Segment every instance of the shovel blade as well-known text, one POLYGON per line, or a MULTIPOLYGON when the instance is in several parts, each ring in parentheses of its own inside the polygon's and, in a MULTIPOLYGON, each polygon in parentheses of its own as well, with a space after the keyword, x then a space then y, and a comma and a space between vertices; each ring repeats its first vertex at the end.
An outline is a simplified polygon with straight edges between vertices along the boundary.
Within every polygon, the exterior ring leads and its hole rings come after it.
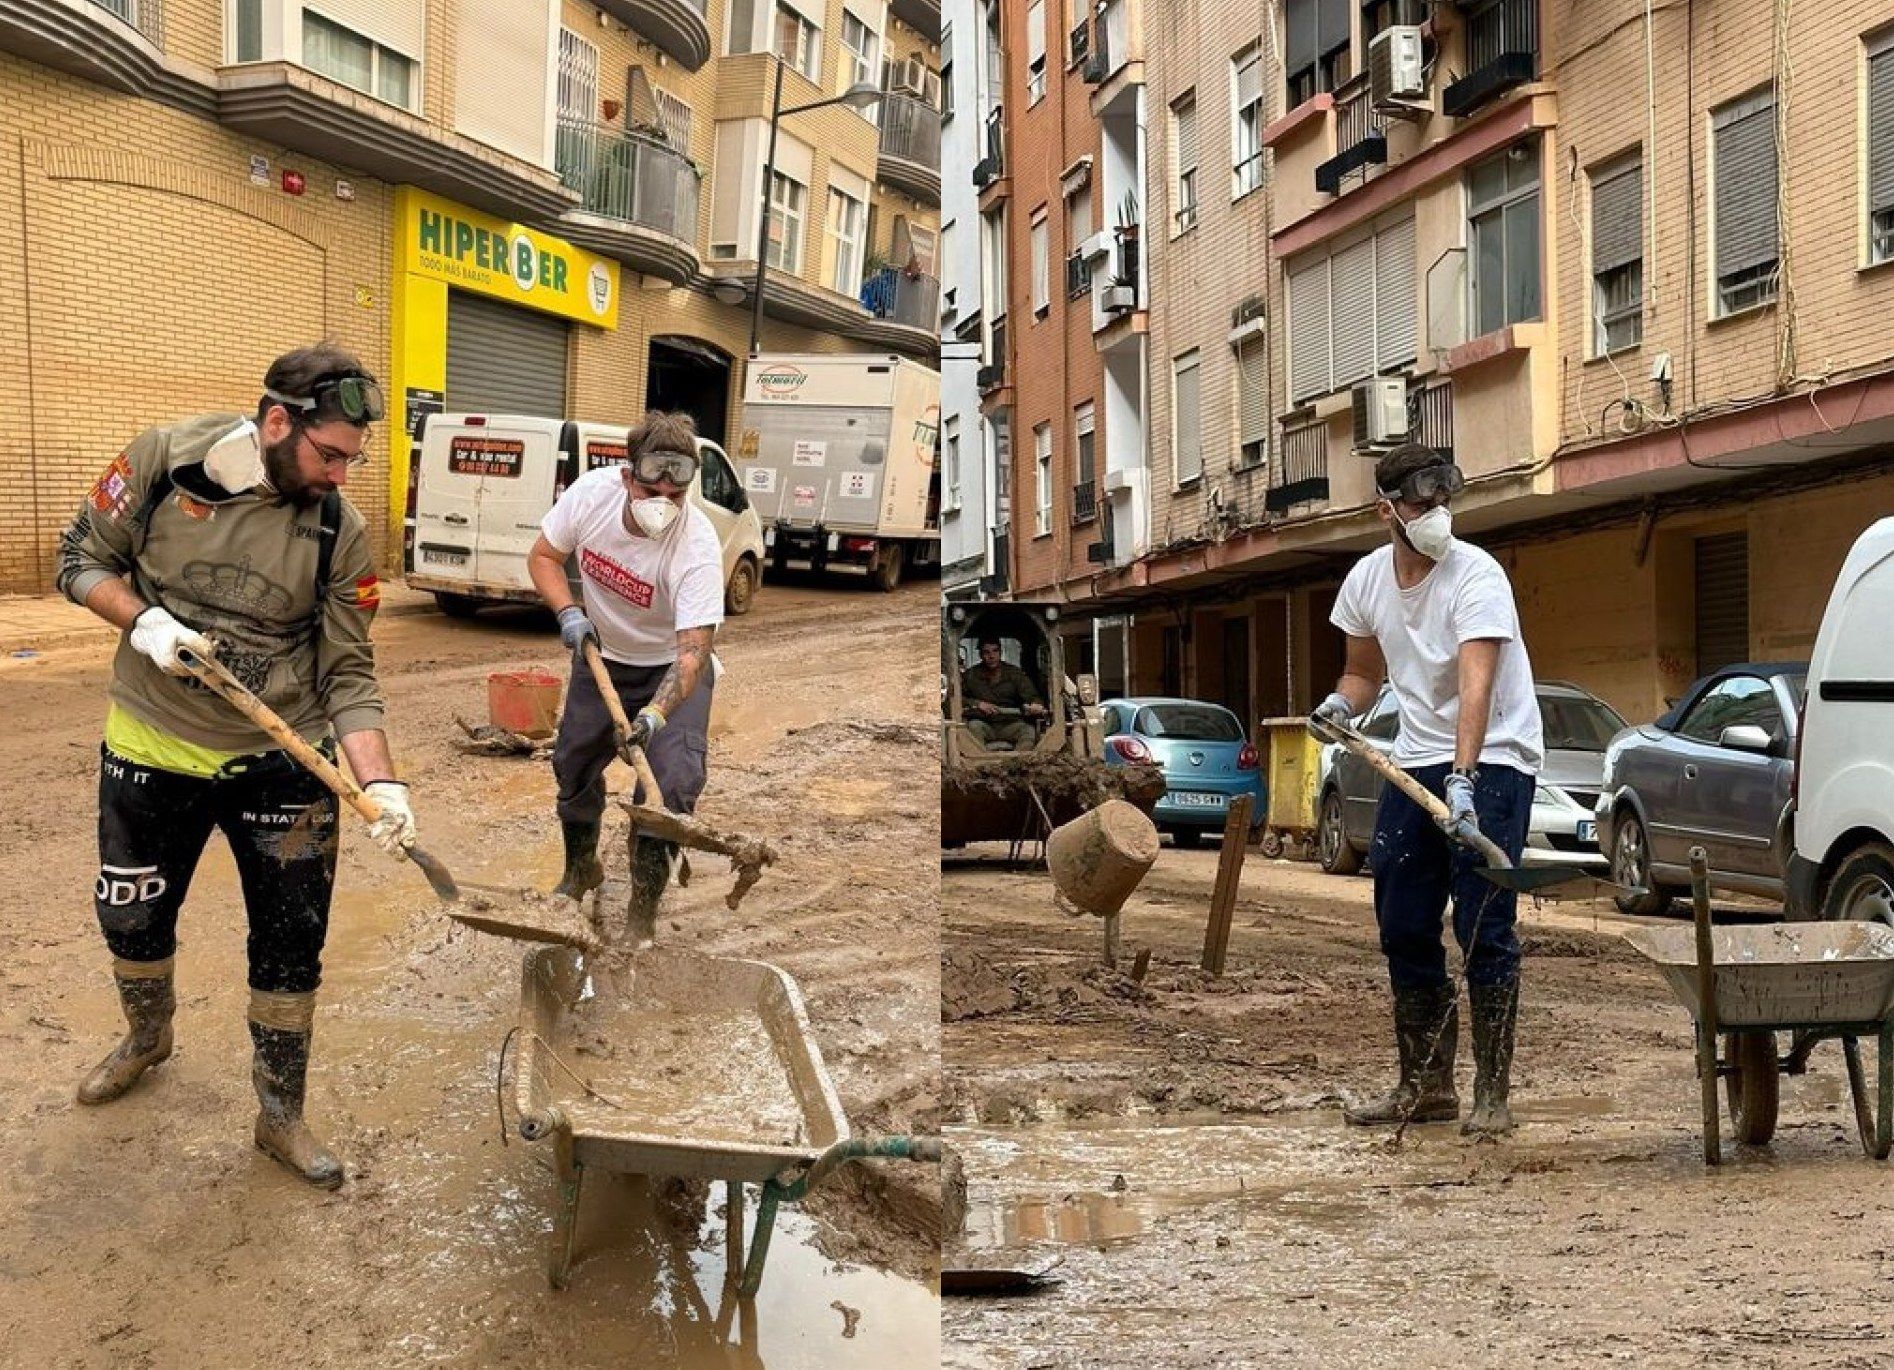
POLYGON ((590 952, 600 950, 596 940, 576 930, 555 928, 454 909, 447 912, 450 918, 477 931, 514 940, 564 946, 590 952))
POLYGON ((1499 888, 1547 901, 1581 901, 1599 898, 1632 898, 1643 892, 1594 875, 1579 867, 1555 865, 1503 868, 1481 867, 1478 874, 1499 888))

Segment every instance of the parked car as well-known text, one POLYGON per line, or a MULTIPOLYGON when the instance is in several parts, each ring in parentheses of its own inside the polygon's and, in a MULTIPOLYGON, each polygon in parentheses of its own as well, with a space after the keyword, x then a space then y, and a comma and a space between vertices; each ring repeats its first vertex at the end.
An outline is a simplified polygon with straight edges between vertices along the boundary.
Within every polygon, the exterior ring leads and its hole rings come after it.
POLYGON ((1792 834, 1785 903, 1791 917, 1874 918, 1894 922, 1894 641, 1887 628, 1894 615, 1894 519, 1883 519, 1861 535, 1847 557, 1823 617, 1812 655, 1791 788, 1792 834))
POLYGON ((1225 825, 1231 800, 1244 793, 1252 797, 1252 826, 1261 825, 1266 808, 1258 754, 1234 713, 1217 704, 1178 698, 1142 697, 1116 699, 1102 704, 1106 762, 1117 767, 1136 762, 1154 762, 1162 769, 1168 789, 1150 815, 1161 831, 1168 832, 1179 847, 1195 847, 1205 832, 1220 832, 1225 825))
POLYGON ((1623 912, 1645 915, 1661 913, 1688 888, 1690 848, 1705 848, 1712 887, 1780 900, 1790 843, 1788 813, 1798 716, 1805 690, 1807 663, 1746 663, 1723 668, 1696 682, 1660 719, 1619 733, 1606 749, 1603 784, 1597 803, 1598 841, 1610 858, 1612 879, 1648 892, 1615 901, 1623 912))
MULTIPOLYGON (((1602 868, 1608 863, 1596 845, 1594 805, 1599 791, 1605 749, 1611 737, 1625 727, 1625 722, 1608 704, 1576 686, 1550 681, 1534 685, 1544 728, 1545 762, 1535 794, 1523 864, 1559 863, 1602 868)), ((1351 874, 1360 868, 1372 838, 1376 807, 1385 781, 1370 766, 1338 744, 1331 744, 1318 799, 1317 855, 1322 867, 1333 874, 1351 874)), ((1391 688, 1384 686, 1375 703, 1355 724, 1385 755, 1392 752, 1400 721, 1391 688)))

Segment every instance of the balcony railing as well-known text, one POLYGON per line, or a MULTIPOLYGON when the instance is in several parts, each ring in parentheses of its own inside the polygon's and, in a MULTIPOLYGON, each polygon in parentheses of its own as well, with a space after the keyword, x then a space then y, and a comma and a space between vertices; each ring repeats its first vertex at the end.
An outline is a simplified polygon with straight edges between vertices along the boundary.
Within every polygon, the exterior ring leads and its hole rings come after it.
POLYGON ((880 155, 885 158, 894 158, 926 168, 937 174, 940 168, 940 117, 938 111, 924 100, 899 92, 884 92, 880 104, 880 155))
POLYGON ((1318 166, 1314 174, 1316 188, 1324 194, 1337 194, 1345 177, 1370 165, 1386 163, 1388 154, 1385 133, 1386 119, 1373 110, 1370 89, 1366 83, 1338 103, 1336 109, 1336 155, 1318 166))
POLYGON ((94 5, 124 22, 136 30, 155 46, 163 48, 163 0, 90 0, 94 5))
POLYGON ((1089 293, 1091 286, 1091 274, 1089 262, 1082 252, 1075 252, 1066 259, 1066 283, 1068 299, 1078 299, 1089 293))
POLYGON ((1099 7, 1097 29, 1097 54, 1100 60, 1101 79, 1110 75, 1127 60, 1130 51, 1128 26, 1129 20, 1129 0, 1105 0, 1099 7))
POLYGON ((584 196, 583 211, 645 227, 690 244, 696 241, 701 174, 687 158, 651 139, 583 120, 561 118, 557 129, 556 168, 563 184, 584 196))
POLYGON ((1446 381, 1420 389, 1415 397, 1417 412, 1412 438, 1416 442, 1451 457, 1453 450, 1453 398, 1451 381, 1446 381))
POLYGON ((1539 45, 1538 24, 1538 0, 1496 0, 1470 13, 1466 21, 1466 67, 1470 75, 1446 87, 1441 98, 1444 113, 1462 118, 1501 93, 1536 77, 1539 45))
POLYGON ((876 319, 931 332, 938 331, 940 316, 940 284, 936 277, 923 273, 912 273, 890 266, 873 273, 864 282, 861 295, 862 306, 876 319))
POLYGON ((982 146, 984 154, 974 165, 972 176, 975 188, 983 190, 989 183, 1005 175, 1002 107, 995 103, 988 114, 982 146))
POLYGON ((1294 505, 1310 501, 1327 501, 1329 494, 1327 463, 1327 424, 1319 422, 1285 430, 1282 445, 1282 468, 1279 479, 1272 482, 1265 496, 1265 507, 1269 512, 1284 513, 1294 505))
POLYGON ((1097 516, 1097 484, 1095 480, 1089 479, 1075 483, 1073 489, 1072 512, 1072 523, 1079 524, 1089 522, 1097 516))

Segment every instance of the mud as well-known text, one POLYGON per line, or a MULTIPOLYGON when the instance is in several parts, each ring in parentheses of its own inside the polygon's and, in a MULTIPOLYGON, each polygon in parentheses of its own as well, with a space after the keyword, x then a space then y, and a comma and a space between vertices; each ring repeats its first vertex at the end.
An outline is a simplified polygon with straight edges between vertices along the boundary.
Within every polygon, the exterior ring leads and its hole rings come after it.
POLYGON ((1003 799, 1030 791, 1051 811, 1076 814, 1115 798, 1148 803, 1163 795, 1162 772, 1154 766, 1136 763, 1122 767, 1108 767, 1100 761, 1059 753, 1047 755, 1006 755, 984 759, 979 766, 961 766, 948 773, 945 783, 952 789, 974 795, 1003 799))
MULTIPOLYGON (((746 1309, 724 1287, 722 1186, 664 1217, 628 1177, 587 1176, 571 1288, 555 1295, 544 1278, 556 1193, 550 1147, 503 1134, 494 1088, 500 1043, 518 1016, 522 946, 465 930, 443 918, 417 871, 391 863, 346 815, 310 1079, 309 1120, 349 1167, 345 1188, 329 1195, 296 1182, 252 1146, 242 907, 227 850, 214 838, 182 914, 176 1054, 118 1103, 77 1109, 70 1090, 123 1030, 91 908, 97 751, 113 635, 102 631, 42 643, 38 657, 3 663, 10 783, 39 802, 0 807, 0 1091, 13 1121, 0 1144, 0 1363, 94 1367, 208 1364, 876 1367, 933 1363, 937 1353, 938 1168, 848 1169, 781 1215, 760 1297, 746 1309), (861 1312, 849 1339, 831 1300, 861 1312)), ((890 595, 771 586, 718 643, 727 667, 711 722, 711 780, 700 809, 710 821, 780 843, 783 860, 733 914, 709 881, 669 893, 660 920, 660 943, 775 962, 796 977, 842 1105, 856 1131, 931 1132, 939 1123, 936 828, 934 585, 890 595), (856 727, 863 719, 930 739, 925 748, 856 727), (841 801, 835 817, 811 823, 815 795, 841 801)), ((396 758, 413 787, 421 840, 466 881, 550 889, 562 863, 550 772, 542 763, 462 753, 452 715, 480 716, 487 672, 511 666, 566 670, 555 632, 541 616, 502 611, 452 623, 390 586, 375 630, 396 758)), ((606 823, 607 902, 624 900, 624 818, 613 806, 606 823)))

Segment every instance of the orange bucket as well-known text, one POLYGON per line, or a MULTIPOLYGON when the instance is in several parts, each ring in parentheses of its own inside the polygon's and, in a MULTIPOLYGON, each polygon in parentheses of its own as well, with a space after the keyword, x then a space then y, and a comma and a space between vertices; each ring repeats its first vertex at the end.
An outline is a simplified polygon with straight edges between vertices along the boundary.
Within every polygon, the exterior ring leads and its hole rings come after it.
POLYGON ((558 677, 537 671, 492 672, 488 677, 489 720, 493 725, 535 739, 550 737, 555 732, 562 692, 562 682, 558 677))

